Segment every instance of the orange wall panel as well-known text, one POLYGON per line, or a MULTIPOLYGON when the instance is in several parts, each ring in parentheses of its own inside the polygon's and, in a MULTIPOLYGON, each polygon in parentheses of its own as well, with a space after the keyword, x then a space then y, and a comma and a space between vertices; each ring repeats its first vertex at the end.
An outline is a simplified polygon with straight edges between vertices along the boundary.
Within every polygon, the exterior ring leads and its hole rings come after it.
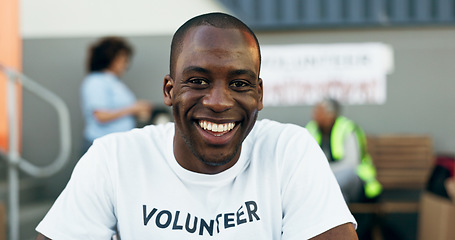
MULTIPOLYGON (((20 71, 22 63, 21 57, 22 53, 22 47, 19 29, 19 0, 2 0, 0 3, 0 64, 20 71)), ((8 150, 8 133, 7 105, 6 98, 7 98, 6 77, 4 74, 0 74, 0 149, 4 150, 8 150)), ((19 92, 17 103, 19 107, 19 116, 21 111, 21 90, 19 85, 17 91, 19 92)))

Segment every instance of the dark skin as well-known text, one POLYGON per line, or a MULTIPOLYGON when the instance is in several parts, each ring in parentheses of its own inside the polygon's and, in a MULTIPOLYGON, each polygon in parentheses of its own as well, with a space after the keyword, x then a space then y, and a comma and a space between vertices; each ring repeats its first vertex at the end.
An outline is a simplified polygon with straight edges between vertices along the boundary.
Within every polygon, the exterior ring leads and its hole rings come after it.
POLYGON ((39 233, 36 239, 37 240, 50 240, 50 238, 48 238, 40 233, 39 233))
MULTIPOLYGON (((236 29, 221 29, 210 26, 200 26, 189 30, 184 40, 182 51, 178 57, 174 76, 167 75, 164 80, 163 91, 165 104, 173 107, 175 125, 174 154, 177 161, 184 169, 200 173, 211 174, 219 173, 233 166, 240 156, 241 144, 253 127, 259 111, 263 108, 262 101, 262 81, 259 77, 259 56, 254 39, 249 33, 236 29), (215 124, 217 130, 209 130, 204 124, 215 124)), ((313 238, 317 240, 349 240, 358 239, 354 227, 350 222, 331 229, 313 238)), ((39 233, 37 240, 49 239, 39 233)))
POLYGON ((262 108, 262 81, 259 77, 259 54, 253 37, 245 32, 234 29, 222 29, 209 26, 202 26, 189 30, 184 39, 182 51, 175 64, 175 76, 167 75, 164 80, 163 92, 165 104, 173 107, 175 125, 174 150, 175 158, 180 165, 190 171, 207 174, 216 174, 228 169, 236 163, 240 155, 241 144, 253 127, 258 113, 262 108), (229 130, 215 131, 201 127, 201 123, 210 123, 211 125, 226 126, 229 130))
POLYGON ((315 237, 311 238, 313 240, 358 240, 358 237, 354 227, 353 224, 349 223, 345 223, 345 224, 340 225, 329 230, 315 237))

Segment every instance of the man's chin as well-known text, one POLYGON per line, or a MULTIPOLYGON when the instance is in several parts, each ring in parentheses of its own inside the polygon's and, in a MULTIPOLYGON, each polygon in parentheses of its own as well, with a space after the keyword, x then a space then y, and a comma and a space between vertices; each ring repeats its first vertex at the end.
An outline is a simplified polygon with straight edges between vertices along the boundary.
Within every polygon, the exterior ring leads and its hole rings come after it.
POLYGON ((219 159, 215 160, 200 159, 198 159, 206 165, 213 167, 223 166, 227 164, 232 161, 233 158, 232 157, 221 161, 219 159))

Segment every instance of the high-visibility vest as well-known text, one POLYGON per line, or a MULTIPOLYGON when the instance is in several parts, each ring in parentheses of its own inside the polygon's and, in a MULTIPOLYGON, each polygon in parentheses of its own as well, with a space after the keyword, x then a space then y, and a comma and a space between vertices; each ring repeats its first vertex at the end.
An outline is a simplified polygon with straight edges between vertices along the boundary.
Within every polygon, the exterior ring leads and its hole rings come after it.
MULTIPOLYGON (((331 131, 330 140, 330 148, 333 160, 336 161, 343 159, 344 155, 344 140, 347 134, 355 133, 358 141, 360 150, 361 162, 358 166, 356 171, 359 178, 365 182, 364 187, 365 196, 369 198, 373 198, 379 195, 382 191, 382 187, 376 178, 376 170, 372 162, 371 156, 368 154, 366 144, 366 137, 364 131, 352 121, 344 117, 341 116, 336 119, 331 131)), ((311 120, 306 126, 307 129, 317 142, 321 146, 322 134, 316 122, 311 120)))

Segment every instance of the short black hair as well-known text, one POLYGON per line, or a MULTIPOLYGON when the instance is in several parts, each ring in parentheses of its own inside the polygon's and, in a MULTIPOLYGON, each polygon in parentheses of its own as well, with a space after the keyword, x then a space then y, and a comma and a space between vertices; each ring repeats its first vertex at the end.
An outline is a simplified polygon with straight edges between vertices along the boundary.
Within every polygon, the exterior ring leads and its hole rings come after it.
POLYGON ((119 53, 125 53, 130 58, 133 54, 133 49, 126 39, 120 37, 114 36, 108 36, 100 39, 96 42, 90 46, 88 55, 87 68, 88 72, 92 72, 101 71, 106 69, 110 66, 112 62, 119 53))
POLYGON ((260 51, 259 42, 255 34, 247 25, 237 18, 228 14, 219 12, 209 13, 200 15, 192 18, 184 23, 175 33, 172 39, 171 47, 170 60, 170 73, 171 77, 174 77, 175 65, 178 57, 182 50, 183 40, 187 32, 192 28, 204 25, 212 26, 218 28, 232 28, 241 30, 245 31, 249 33, 253 36, 257 46, 259 57, 259 66, 261 63, 261 55, 260 51))

